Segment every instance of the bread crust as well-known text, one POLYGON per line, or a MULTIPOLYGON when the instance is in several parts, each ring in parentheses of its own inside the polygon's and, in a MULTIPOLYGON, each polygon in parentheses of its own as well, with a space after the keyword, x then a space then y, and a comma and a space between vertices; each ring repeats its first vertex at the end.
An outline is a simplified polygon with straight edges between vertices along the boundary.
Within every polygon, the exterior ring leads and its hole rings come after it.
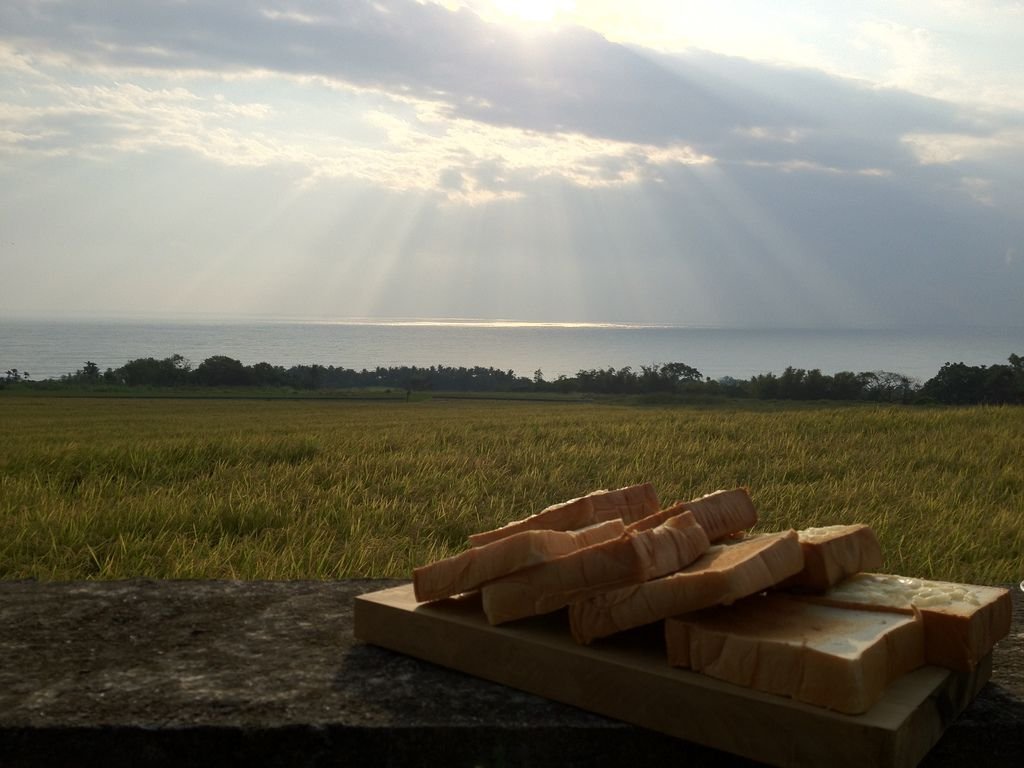
POLYGON ((478 547, 526 530, 574 530, 612 519, 619 519, 628 524, 658 511, 660 507, 657 494, 652 483, 647 482, 614 490, 599 490, 578 498, 552 505, 533 515, 510 523, 503 527, 470 535, 468 539, 471 546, 478 547))
POLYGON ((643 581, 676 571, 695 560, 710 546, 703 528, 698 525, 692 513, 683 511, 655 527, 639 531, 627 531, 615 540, 597 544, 522 570, 483 585, 481 592, 484 612, 492 625, 553 611, 594 594, 643 581))
POLYGON ((883 560, 880 544, 872 529, 864 524, 839 525, 801 530, 798 534, 805 561, 804 569, 785 583, 784 588, 814 592, 822 592, 855 574, 880 568, 883 560))
POLYGON ((432 601, 477 589, 484 583, 522 569, 622 535, 625 527, 621 520, 616 519, 575 531, 534 530, 521 532, 480 547, 468 549, 457 555, 413 569, 414 594, 418 602, 432 601))
POLYGON ((719 490, 696 499, 683 503, 684 508, 694 513, 698 522, 706 530, 709 540, 713 543, 747 530, 753 527, 758 519, 758 513, 746 488, 741 487, 730 490, 719 490))
POLYGON ((719 604, 727 605, 743 597, 768 589, 801 570, 803 566, 803 556, 796 531, 789 531, 755 537, 730 545, 711 547, 705 554, 679 572, 632 586, 607 592, 573 603, 570 607, 570 625, 574 639, 583 644, 634 627, 655 622, 677 614, 698 610, 719 604))

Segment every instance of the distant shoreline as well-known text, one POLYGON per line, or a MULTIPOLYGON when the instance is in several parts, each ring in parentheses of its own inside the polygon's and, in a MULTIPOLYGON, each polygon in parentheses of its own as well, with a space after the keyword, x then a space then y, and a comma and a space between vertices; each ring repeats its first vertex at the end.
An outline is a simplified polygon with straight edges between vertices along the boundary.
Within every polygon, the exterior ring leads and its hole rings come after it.
POLYGON ((530 379, 512 371, 483 366, 396 366, 356 369, 311 364, 287 367, 264 362, 249 365, 226 355, 209 356, 196 366, 179 353, 163 359, 150 357, 134 359, 119 368, 102 368, 91 359, 73 373, 61 375, 58 379, 32 380, 31 372, 7 369, 1 382, 4 387, 42 391, 94 390, 110 393, 147 391, 232 389, 247 393, 263 390, 277 396, 283 391, 306 392, 336 391, 379 398, 382 392, 403 391, 408 401, 413 392, 550 394, 560 396, 583 395, 611 395, 768 400, 811 400, 962 404, 1024 404, 1024 358, 1011 353, 1006 364, 971 366, 960 363, 945 363, 935 375, 923 383, 896 371, 841 371, 829 376, 818 369, 787 367, 780 376, 768 372, 745 379, 729 377, 714 379, 683 362, 646 365, 637 370, 628 366, 580 369, 575 375, 546 379, 539 368, 530 379))
POLYGON ((348 323, 269 322, 247 323, 236 319, 219 324, 206 320, 171 322, 96 319, 67 321, 50 318, 45 320, 0 320, 0 372, 12 368, 31 371, 35 378, 56 378, 75 371, 90 359, 103 369, 120 367, 131 359, 179 353, 196 364, 214 355, 226 355, 251 365, 264 360, 286 366, 315 364, 356 369, 396 366, 481 366, 509 370, 530 378, 538 368, 549 379, 598 366, 639 370, 642 366, 677 361, 688 363, 712 378, 743 378, 770 372, 780 375, 789 366, 833 374, 842 371, 896 371, 922 381, 934 375, 945 361, 987 365, 1000 362, 1024 347, 1024 332, 990 329, 949 332, 930 328, 921 331, 864 329, 814 330, 745 329, 620 325, 484 324, 469 320, 430 320, 348 323))

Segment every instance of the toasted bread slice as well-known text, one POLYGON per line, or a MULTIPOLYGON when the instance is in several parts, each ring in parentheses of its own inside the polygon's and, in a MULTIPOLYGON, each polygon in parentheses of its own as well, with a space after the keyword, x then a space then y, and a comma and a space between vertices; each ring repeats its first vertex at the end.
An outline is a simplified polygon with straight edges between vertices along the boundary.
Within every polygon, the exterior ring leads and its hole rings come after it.
POLYGON ((924 654, 927 663, 962 672, 971 671, 1010 630, 1012 615, 1012 601, 1008 590, 1002 588, 934 581, 878 573, 862 573, 850 577, 820 596, 808 596, 801 599, 839 607, 897 611, 904 613, 920 612, 924 625, 924 654))
POLYGON ((881 547, 872 529, 868 525, 854 524, 811 528, 798 531, 798 535, 804 554, 804 569, 786 582, 782 587, 802 591, 823 592, 848 577, 860 572, 878 569, 883 561, 881 547))
POLYGON ((803 566, 803 554, 796 531, 791 531, 755 537, 728 546, 720 545, 712 547, 702 556, 679 572, 632 586, 605 592, 571 604, 569 613, 572 633, 577 642, 584 643, 627 629, 661 620, 671 616, 720 604, 729 604, 743 597, 768 589, 801 570, 803 566))
POLYGON ((714 608, 665 620, 665 633, 669 664, 688 668, 728 682, 848 714, 864 713, 878 700, 890 682, 923 664, 923 622, 913 614, 836 608, 799 600, 781 593, 752 596, 726 608, 714 608))
POLYGON ((630 530, 615 540, 597 544, 517 572, 483 585, 481 592, 484 612, 492 625, 557 610, 576 600, 601 591, 639 582, 673 572, 696 560, 710 546, 705 533, 690 512, 682 512, 653 528, 639 532, 630 530))
POLYGON ((574 530, 612 519, 619 519, 628 524, 658 511, 660 507, 656 491, 650 482, 613 490, 595 491, 582 497, 550 506, 538 513, 510 523, 500 528, 469 535, 470 546, 480 546, 526 530, 574 530))
POLYGON ((436 600, 476 589, 483 583, 522 569, 575 551, 597 543, 617 538, 626 529, 621 520, 616 519, 575 531, 552 531, 546 530, 524 531, 479 547, 469 549, 457 555, 413 569, 414 596, 420 602, 436 600))

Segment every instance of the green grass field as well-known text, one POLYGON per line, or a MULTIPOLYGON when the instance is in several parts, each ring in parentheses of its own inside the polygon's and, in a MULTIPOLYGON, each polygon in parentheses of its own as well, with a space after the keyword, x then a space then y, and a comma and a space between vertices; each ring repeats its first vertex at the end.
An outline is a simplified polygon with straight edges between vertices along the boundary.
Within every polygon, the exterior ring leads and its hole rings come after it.
POLYGON ((664 503, 727 487, 747 485, 762 515, 759 531, 851 522, 871 523, 881 539, 890 573, 981 583, 1016 582, 1024 575, 1024 408, 942 408, 728 405, 709 407, 459 401, 396 402, 90 399, 0 397, 0 579, 213 578, 274 579, 409 576, 413 566, 460 551, 468 533, 493 527, 588 491, 652 480, 664 503))

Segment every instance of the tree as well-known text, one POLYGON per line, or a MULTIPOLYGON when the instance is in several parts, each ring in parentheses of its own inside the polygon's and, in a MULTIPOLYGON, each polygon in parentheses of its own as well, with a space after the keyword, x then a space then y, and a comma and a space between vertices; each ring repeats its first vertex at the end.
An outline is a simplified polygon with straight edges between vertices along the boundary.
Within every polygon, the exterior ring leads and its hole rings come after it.
POLYGON ((749 397, 753 388, 753 382, 737 379, 731 376, 723 376, 717 380, 718 392, 730 397, 749 397))
POLYGON ((803 398, 803 387, 806 370, 788 366, 778 380, 778 397, 784 399, 793 399, 798 400, 803 398))
POLYGON ((699 370, 686 364, 679 362, 665 363, 661 368, 662 375, 668 377, 675 383, 686 382, 700 382, 704 378, 699 370))
POLYGON ((249 372, 251 383, 258 386, 281 386, 287 384, 286 371, 282 366, 275 366, 266 362, 260 362, 250 367, 249 372))
POLYGON ((553 384, 554 388, 559 392, 566 394, 571 392, 578 388, 577 379, 568 377, 563 374, 558 376, 553 384))
POLYGON ((988 366, 982 386, 981 402, 996 404, 1019 404, 1024 403, 1024 360, 1012 353, 1008 359, 1009 365, 1000 364, 988 366))
POLYGON ((967 404, 984 402, 985 397, 985 386, 989 375, 985 366, 968 366, 962 362, 954 363, 947 362, 940 369, 936 376, 926 382, 922 389, 922 394, 946 404, 967 404))
POLYGON ((774 373, 769 372, 752 377, 750 383, 751 391, 754 397, 760 399, 775 399, 781 397, 779 380, 774 373))
POLYGON ((1020 404, 1024 404, 1024 358, 1015 354, 1011 354, 1008 359, 1009 365, 1008 367, 1011 372, 1012 378, 1012 399, 1008 402, 1014 402, 1020 404))
POLYGON ((859 375, 864 383, 864 391, 868 399, 885 402, 909 402, 911 395, 917 388, 917 381, 903 374, 887 371, 875 371, 873 372, 864 372, 859 375))
POLYGON ((823 375, 820 369, 810 369, 805 373, 802 389, 802 396, 804 399, 813 400, 823 399, 827 397, 830 391, 832 382, 831 377, 823 375))
POLYGON ((944 364, 936 376, 926 382, 921 389, 922 394, 943 403, 958 404, 990 403, 995 404, 1024 403, 1024 359, 1014 353, 1008 357, 1008 365, 970 366, 962 362, 944 364))
POLYGON ((301 365, 291 367, 286 373, 287 379, 291 385, 297 388, 314 390, 322 387, 328 372, 324 366, 317 364, 310 365, 301 365))
POLYGON ((642 392, 678 392, 693 388, 701 383, 703 378, 701 372, 695 368, 684 363, 676 362, 662 364, 653 364, 649 366, 641 366, 641 373, 636 383, 642 392))
POLYGON ((188 360, 179 354, 175 354, 168 358, 157 360, 151 357, 131 360, 113 373, 120 382, 130 386, 180 386, 188 383, 191 370, 191 365, 188 360))
POLYGON ((863 397, 865 385, 862 375, 847 371, 843 371, 835 373, 831 378, 831 385, 827 397, 838 400, 857 400, 863 397))
POLYGON ((197 368, 194 374, 195 380, 200 384, 206 386, 245 386, 251 384, 252 379, 249 370, 238 360, 222 355, 206 358, 197 368))

